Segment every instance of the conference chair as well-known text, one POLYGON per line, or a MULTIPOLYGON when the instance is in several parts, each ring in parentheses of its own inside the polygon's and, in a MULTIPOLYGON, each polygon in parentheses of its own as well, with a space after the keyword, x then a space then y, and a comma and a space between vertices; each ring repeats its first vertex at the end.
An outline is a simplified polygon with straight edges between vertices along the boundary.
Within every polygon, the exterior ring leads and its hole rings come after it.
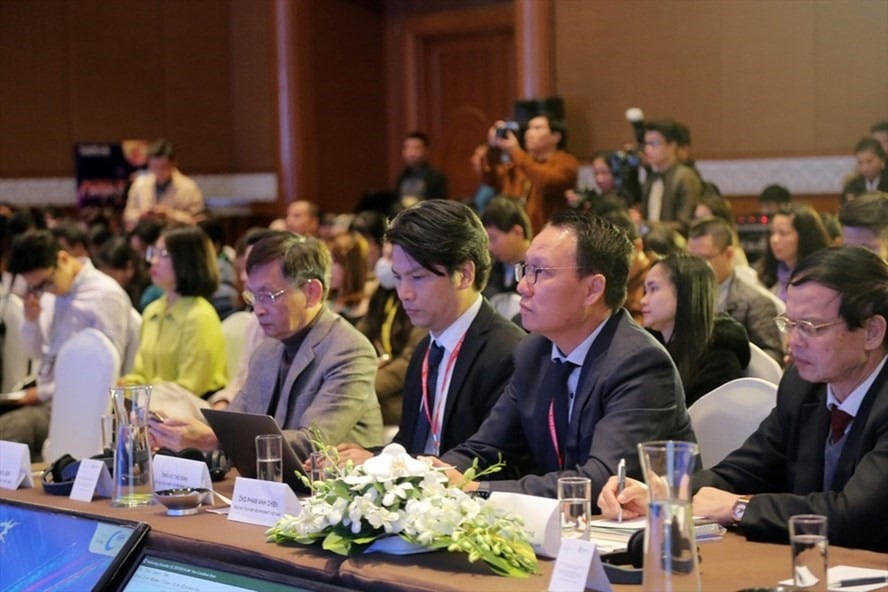
POLYGON ((747 367, 744 371, 744 376, 763 379, 778 385, 782 377, 783 371, 779 364, 769 355, 757 345, 750 343, 750 361, 747 367))
POLYGON ((97 329, 90 328, 80 331, 62 345, 55 362, 55 385, 48 438, 43 448, 43 458, 50 462, 66 453, 76 458, 85 458, 100 452, 102 448, 100 417, 110 411, 110 387, 114 386, 118 378, 121 365, 118 351, 107 337, 97 329))
POLYGON ((716 464, 741 445, 755 430, 776 404, 777 384, 758 378, 744 377, 728 382, 711 391, 692 404, 688 410, 693 428, 699 445, 702 468, 708 468, 716 464))
POLYGON ((231 380, 237 372, 244 347, 248 323, 252 313, 245 311, 239 311, 231 314, 222 321, 222 329, 224 341, 228 379, 231 380))
POLYGON ((24 319, 24 313, 22 300, 14 294, 0 296, 0 309, 5 327, 5 335, 2 348, 2 388, 0 392, 5 393, 15 390, 15 386, 26 378, 29 368, 29 358, 21 342, 20 332, 24 319))
POLYGON ((131 308, 129 314, 130 319, 127 334, 127 342, 125 347, 123 365, 121 369, 121 376, 131 372, 134 366, 136 355, 140 345, 140 335, 142 319, 141 315, 135 308, 131 308))

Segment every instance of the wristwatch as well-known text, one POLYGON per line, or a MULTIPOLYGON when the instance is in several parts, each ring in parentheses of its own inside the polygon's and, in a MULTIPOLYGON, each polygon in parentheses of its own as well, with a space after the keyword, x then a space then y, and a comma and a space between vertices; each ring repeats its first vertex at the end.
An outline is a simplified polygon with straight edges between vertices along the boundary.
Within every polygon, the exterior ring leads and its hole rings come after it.
POLYGON ((752 496, 746 495, 742 496, 739 496, 735 502, 732 509, 732 521, 735 525, 740 523, 745 513, 748 504, 752 496))

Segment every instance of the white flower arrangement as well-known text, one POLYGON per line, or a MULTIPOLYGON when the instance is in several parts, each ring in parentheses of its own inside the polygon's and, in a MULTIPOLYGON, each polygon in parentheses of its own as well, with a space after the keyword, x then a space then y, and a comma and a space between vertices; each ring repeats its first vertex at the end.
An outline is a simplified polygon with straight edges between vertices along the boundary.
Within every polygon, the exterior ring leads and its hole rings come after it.
MULTIPOLYGON (((525 577, 536 572, 536 559, 521 517, 494 508, 485 501, 449 485, 447 475, 428 461, 412 458, 399 444, 390 444, 379 454, 356 467, 351 463, 336 469, 323 481, 310 482, 304 478, 314 495, 303 500, 302 512, 298 516, 286 515, 267 531, 268 540, 279 543, 311 544, 321 539, 324 549, 343 555, 361 551, 378 539, 389 536, 398 536, 408 542, 431 550, 440 549, 467 553, 471 562, 481 559, 497 574, 516 577, 525 577)), ((468 481, 479 475, 473 466, 465 473, 468 481)))

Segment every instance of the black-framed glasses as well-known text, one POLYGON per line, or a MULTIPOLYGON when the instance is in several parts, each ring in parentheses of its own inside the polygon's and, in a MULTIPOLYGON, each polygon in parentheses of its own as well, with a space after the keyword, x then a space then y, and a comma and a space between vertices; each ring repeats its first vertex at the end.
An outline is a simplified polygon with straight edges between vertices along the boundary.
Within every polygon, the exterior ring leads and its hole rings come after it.
POLYGON ((542 267, 524 262, 519 262, 514 265, 515 281, 520 282, 523 278, 529 286, 536 284, 539 278, 539 274, 544 271, 567 270, 577 270, 582 268, 577 266, 563 267, 542 267))
POLYGON ((782 334, 787 335, 795 328, 804 336, 808 338, 815 338, 822 334, 823 330, 829 327, 843 322, 843 319, 838 319, 830 322, 820 323, 816 323, 806 320, 793 320, 782 314, 774 319, 777 326, 782 334))
POLYGON ((275 292, 264 291, 255 293, 249 290, 242 290, 242 297, 245 303, 250 306, 255 306, 256 302, 263 305, 272 305, 278 301, 291 287, 289 286, 275 292))
POLYGON ((33 295, 38 295, 50 290, 54 285, 54 279, 57 268, 52 268, 50 274, 40 282, 32 286, 27 286, 27 293, 33 295))
POLYGON ((160 248, 153 246, 148 246, 146 250, 146 256, 145 254, 146 261, 150 262, 154 260, 155 257, 164 258, 168 258, 170 255, 169 251, 165 248, 160 248))

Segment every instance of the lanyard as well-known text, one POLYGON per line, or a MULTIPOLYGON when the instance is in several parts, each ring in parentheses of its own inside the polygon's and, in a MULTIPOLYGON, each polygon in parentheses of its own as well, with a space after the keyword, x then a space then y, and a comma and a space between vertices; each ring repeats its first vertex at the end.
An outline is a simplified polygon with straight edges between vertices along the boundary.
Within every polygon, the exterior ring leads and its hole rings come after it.
POLYGON ((432 345, 431 340, 427 349, 423 360, 421 372, 422 384, 422 407, 430 426, 435 455, 438 453, 440 445, 440 433, 442 420, 441 416, 443 395, 448 392, 452 376, 452 370, 460 350, 465 336, 464 332, 451 354, 448 358, 442 383, 442 387, 440 395, 436 397, 434 413, 429 409, 428 388, 429 353, 432 345))
POLYGON ((554 397, 550 404, 548 410, 548 425, 550 437, 558 462, 559 468, 563 468, 564 464, 558 441, 554 417, 554 397))

